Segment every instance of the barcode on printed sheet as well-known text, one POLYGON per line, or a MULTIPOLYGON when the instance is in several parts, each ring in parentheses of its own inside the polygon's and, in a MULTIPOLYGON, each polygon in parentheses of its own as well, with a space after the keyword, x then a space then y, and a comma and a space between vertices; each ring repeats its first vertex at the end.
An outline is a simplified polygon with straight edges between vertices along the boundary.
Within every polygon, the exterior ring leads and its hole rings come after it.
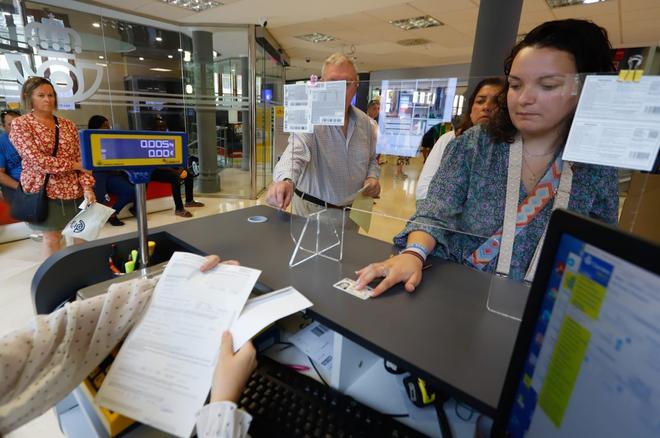
POLYGON ((645 113, 652 114, 660 114, 660 106, 646 106, 644 110, 645 113))
POLYGON ((315 327, 310 330, 319 337, 323 335, 328 329, 325 327, 321 325, 319 325, 315 327))
POLYGON ((629 157, 630 159, 643 161, 648 159, 650 157, 650 153, 648 152, 631 151, 630 153, 629 151, 629 157))
POLYGON ((320 117, 319 119, 321 123, 332 124, 337 124, 341 123, 341 118, 337 117, 320 117))
POLYGON ((328 365, 332 360, 332 356, 328 356, 320 363, 324 366, 328 365))

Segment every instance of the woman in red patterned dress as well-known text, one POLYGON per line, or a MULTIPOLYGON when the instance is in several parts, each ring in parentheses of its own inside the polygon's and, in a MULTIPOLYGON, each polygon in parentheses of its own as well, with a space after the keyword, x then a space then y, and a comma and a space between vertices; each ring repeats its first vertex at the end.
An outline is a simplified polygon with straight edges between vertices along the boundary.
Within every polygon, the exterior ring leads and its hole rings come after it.
POLYGON ((20 182, 25 192, 38 192, 44 184, 46 175, 50 174, 46 191, 48 199, 48 217, 41 223, 28 223, 33 230, 43 231, 43 251, 46 258, 60 249, 61 230, 76 214, 83 197, 89 202, 96 202, 93 189, 94 179, 82 166, 78 130, 73 122, 54 115, 57 105, 57 97, 54 88, 48 79, 41 77, 30 77, 24 84, 21 92, 22 104, 28 113, 14 120, 10 137, 22 159, 23 169, 20 182), (56 139, 56 131, 60 131, 57 153, 53 156, 56 139))

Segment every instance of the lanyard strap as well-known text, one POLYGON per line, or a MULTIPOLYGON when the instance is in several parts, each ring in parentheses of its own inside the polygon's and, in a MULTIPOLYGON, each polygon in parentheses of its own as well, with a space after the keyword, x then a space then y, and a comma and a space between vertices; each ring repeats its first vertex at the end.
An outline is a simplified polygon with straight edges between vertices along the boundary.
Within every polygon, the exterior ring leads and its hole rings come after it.
MULTIPOLYGON (((499 254, 496 272, 501 275, 508 276, 510 269, 514 241, 516 233, 516 220, 522 168, 522 139, 519 134, 510 148, 507 184, 507 189, 502 237, 500 243, 499 254)), ((570 163, 564 162, 562 168, 559 184, 554 199, 552 209, 561 208, 567 208, 570 197, 573 175, 570 163)), ((545 229, 536 247, 525 276, 526 281, 533 279, 545 236, 545 229)))
MULTIPOLYGON (((565 162, 563 168, 562 174, 552 208, 553 210, 559 208, 566 209, 568 206, 572 184, 573 174, 570 163, 565 162)), ((530 282, 533 280, 543 244, 544 242, 547 230, 547 223, 544 231, 536 247, 525 276, 525 281, 530 282)))
POLYGON ((496 269, 496 273, 507 276, 509 272, 512 256, 513 243, 515 235, 516 223, 516 217, 521 179, 523 146, 521 136, 517 134, 514 143, 510 144, 507 180, 507 188, 505 202, 505 209, 502 230, 502 238, 500 244, 498 261, 496 269))

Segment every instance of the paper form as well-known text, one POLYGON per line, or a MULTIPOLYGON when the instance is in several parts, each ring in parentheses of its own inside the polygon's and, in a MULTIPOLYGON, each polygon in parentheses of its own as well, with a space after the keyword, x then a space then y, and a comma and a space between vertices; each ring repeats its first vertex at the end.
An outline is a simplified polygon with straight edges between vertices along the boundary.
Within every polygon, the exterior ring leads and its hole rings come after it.
POLYGON ((332 358, 334 338, 334 332, 315 320, 313 322, 290 337, 288 341, 292 343, 306 355, 308 356, 323 369, 325 375, 329 375, 332 368, 332 358))
POLYGON ((287 287, 249 300, 238 318, 233 325, 231 329, 233 340, 234 352, 238 351, 246 342, 270 324, 280 319, 299 311, 301 311, 313 305, 309 300, 293 287, 287 287))
POLYGON ((311 113, 311 123, 314 125, 327 125, 344 126, 346 86, 346 81, 332 81, 330 82, 319 82, 310 87, 311 113))
POLYGON ((292 84, 284 85, 284 115, 283 128, 284 132, 300 132, 309 133, 313 132, 313 127, 311 121, 311 104, 309 98, 309 89, 307 84, 301 83, 299 84, 292 84))
POLYGON ((365 232, 369 232, 372 216, 372 211, 374 203, 374 198, 365 195, 359 192, 357 196, 353 201, 349 217, 352 221, 359 225, 365 232))
POLYGON ((212 375, 220 345, 222 332, 230 327, 243 308, 261 271, 245 267, 222 264, 203 274, 199 269, 206 260, 200 256, 175 251, 155 289, 149 307, 140 321, 127 338, 112 366, 96 398, 98 404, 141 422, 181 437, 189 437, 194 427, 197 412, 201 409, 210 390, 212 375))
POLYGON ((284 132, 299 132, 312 133, 314 125, 328 125, 343 126, 345 114, 346 81, 332 81, 330 82, 319 82, 312 84, 301 83, 297 84, 289 84, 284 86, 284 132))
POLYGON ((651 170, 660 147, 660 76, 643 76, 639 82, 620 82, 616 76, 587 76, 563 154, 563 160, 642 170, 651 170))

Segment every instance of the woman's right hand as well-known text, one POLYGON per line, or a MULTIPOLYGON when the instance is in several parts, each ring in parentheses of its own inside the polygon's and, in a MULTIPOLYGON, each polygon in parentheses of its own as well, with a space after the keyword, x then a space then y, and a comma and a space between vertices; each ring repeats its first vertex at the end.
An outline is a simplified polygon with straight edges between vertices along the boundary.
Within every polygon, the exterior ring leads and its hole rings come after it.
POLYGON ((357 272, 358 276, 356 289, 360 290, 375 279, 379 277, 385 277, 372 292, 370 296, 374 297, 379 295, 398 283, 403 282, 407 292, 413 292, 422 280, 422 271, 423 265, 421 260, 416 256, 409 254, 400 254, 378 263, 373 263, 358 271, 357 272))
POLYGON ((256 351, 252 343, 248 342, 241 347, 234 355, 233 350, 233 342, 231 333, 227 331, 223 333, 219 358, 214 373, 211 392, 211 403, 223 401, 230 401, 237 404, 250 376, 255 369, 257 364, 256 357, 256 351))

